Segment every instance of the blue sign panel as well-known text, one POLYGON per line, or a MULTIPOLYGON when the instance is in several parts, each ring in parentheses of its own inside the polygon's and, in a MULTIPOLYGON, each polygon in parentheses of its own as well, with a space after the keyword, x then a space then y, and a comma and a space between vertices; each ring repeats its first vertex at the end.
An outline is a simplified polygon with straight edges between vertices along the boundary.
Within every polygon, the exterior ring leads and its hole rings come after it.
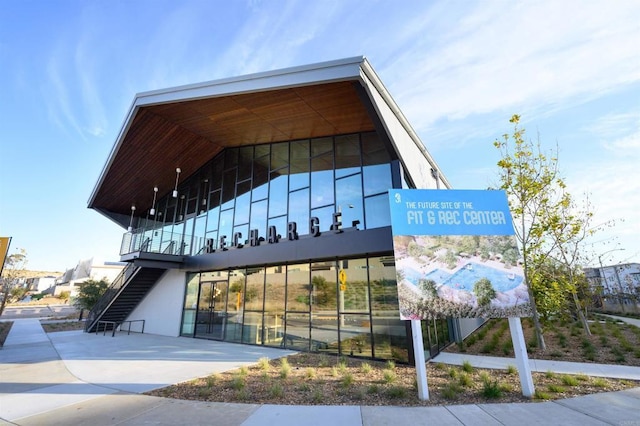
POLYGON ((389 194, 400 317, 404 319, 427 319, 451 317, 464 318, 486 318, 530 316, 531 306, 506 194, 504 191, 482 190, 390 190, 389 194))
POLYGON ((404 189, 402 190, 389 190, 392 228, 394 235, 514 235, 514 230, 505 191, 491 190, 426 190, 404 189))

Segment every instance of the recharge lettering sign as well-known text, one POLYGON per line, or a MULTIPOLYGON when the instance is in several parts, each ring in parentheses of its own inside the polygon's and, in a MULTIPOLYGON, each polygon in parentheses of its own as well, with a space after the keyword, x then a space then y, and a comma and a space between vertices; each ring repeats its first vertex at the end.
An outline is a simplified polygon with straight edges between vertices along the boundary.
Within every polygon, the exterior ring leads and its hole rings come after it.
POLYGON ((389 196, 401 318, 406 319, 429 319, 449 316, 458 317, 505 317, 528 316, 531 309, 505 191, 459 190, 389 190, 389 196))

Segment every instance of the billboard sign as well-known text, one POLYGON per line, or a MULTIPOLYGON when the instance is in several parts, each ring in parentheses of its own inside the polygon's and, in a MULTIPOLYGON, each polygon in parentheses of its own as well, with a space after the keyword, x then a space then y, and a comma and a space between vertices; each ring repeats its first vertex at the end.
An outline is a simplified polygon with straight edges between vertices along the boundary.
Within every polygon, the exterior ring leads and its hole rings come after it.
POLYGON ((392 227, 401 319, 405 320, 442 318, 448 316, 462 318, 493 318, 530 316, 531 309, 507 198, 504 191, 482 190, 406 190, 389 190, 392 227))

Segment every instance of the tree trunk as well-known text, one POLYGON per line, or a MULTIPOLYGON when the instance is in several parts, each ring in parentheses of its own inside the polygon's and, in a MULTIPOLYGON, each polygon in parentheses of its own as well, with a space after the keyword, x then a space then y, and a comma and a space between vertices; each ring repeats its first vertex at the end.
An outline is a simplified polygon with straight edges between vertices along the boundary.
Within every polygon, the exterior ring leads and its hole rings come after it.
POLYGON ((579 300, 575 292, 572 292, 572 295, 575 306, 577 310, 578 316, 587 335, 590 336, 592 335, 587 319, 583 312, 579 302, 579 300))

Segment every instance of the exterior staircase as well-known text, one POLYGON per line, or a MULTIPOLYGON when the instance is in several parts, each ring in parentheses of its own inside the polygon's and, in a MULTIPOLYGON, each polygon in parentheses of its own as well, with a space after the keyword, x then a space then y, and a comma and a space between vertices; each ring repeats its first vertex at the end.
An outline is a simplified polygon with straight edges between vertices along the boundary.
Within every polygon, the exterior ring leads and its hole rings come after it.
POLYGON ((88 315, 85 325, 85 332, 97 332, 99 321, 102 325, 99 331, 114 330, 125 320, 165 272, 168 268, 158 268, 137 266, 133 263, 129 263, 114 281, 88 315))

